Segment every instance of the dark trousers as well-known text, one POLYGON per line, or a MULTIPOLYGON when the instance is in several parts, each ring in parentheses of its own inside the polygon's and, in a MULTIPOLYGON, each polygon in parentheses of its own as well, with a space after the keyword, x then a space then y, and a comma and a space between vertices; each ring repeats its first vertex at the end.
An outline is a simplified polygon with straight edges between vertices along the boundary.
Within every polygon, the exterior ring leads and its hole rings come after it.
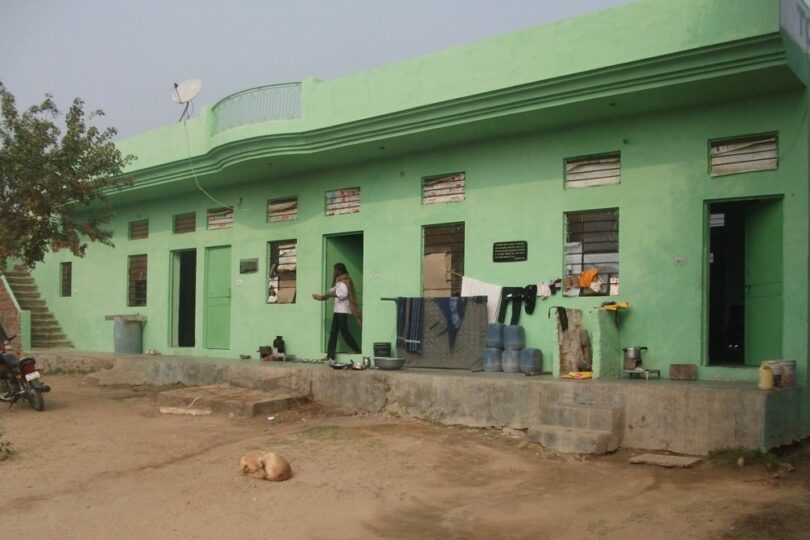
POLYGON ((512 312, 510 324, 517 326, 522 308, 524 288, 522 287, 503 287, 500 300, 500 304, 498 316, 498 323, 505 323, 506 313, 509 303, 512 302, 512 312))
POLYGON ((338 331, 342 335, 347 345, 356 353, 360 353, 362 351, 348 330, 347 322, 349 315, 344 313, 334 313, 332 321, 329 339, 327 349, 327 358, 334 360, 336 355, 336 350, 338 335, 338 331))

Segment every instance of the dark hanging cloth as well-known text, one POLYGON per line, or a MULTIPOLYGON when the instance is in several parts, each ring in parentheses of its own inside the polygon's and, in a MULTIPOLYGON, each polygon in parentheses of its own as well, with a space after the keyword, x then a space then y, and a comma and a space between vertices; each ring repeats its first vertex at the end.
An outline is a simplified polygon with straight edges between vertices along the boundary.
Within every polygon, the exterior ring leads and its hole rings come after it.
POLYGON ((412 298, 399 297, 396 299, 397 315, 397 342, 408 352, 417 354, 421 354, 422 350, 422 335, 424 308, 424 299, 420 297, 412 298))
POLYGON ((510 303, 512 304, 512 313, 509 325, 518 325, 520 314, 522 306, 524 287, 503 287, 502 289, 498 314, 498 323, 505 323, 507 310, 510 303))
POLYGON ((561 330, 564 332, 568 330, 568 320, 567 313, 565 308, 560 306, 553 306, 549 308, 548 317, 550 318, 552 310, 556 310, 559 318, 561 330))
POLYGON ((523 300, 525 303, 525 310, 528 315, 533 314, 536 305, 538 288, 536 284, 531 284, 523 287, 523 300))
POLYGON ((449 341, 449 347, 452 352, 457 334, 461 326, 463 321, 467 297, 440 297, 434 299, 437 305, 445 317, 447 324, 447 329, 449 341))

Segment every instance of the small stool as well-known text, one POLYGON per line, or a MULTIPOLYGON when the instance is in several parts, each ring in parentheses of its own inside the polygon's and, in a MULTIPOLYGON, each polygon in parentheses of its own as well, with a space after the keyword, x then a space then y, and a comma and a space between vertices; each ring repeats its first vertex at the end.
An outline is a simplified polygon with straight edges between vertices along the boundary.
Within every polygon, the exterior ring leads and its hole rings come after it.
POLYGON ((649 380, 651 374, 655 374, 659 380, 660 378, 660 370, 654 369, 636 368, 638 369, 629 370, 625 369, 621 370, 621 373, 628 374, 632 379, 634 375, 644 376, 645 380, 649 380))

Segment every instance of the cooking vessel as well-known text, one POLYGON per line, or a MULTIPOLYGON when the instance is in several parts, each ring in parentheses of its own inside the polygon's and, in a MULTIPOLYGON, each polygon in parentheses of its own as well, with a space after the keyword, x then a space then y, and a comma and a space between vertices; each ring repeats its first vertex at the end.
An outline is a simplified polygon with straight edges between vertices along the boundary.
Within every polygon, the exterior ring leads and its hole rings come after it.
POLYGON ((631 347, 626 347, 622 349, 624 353, 624 369, 635 369, 641 366, 642 360, 642 352, 648 349, 646 346, 633 346, 631 347))

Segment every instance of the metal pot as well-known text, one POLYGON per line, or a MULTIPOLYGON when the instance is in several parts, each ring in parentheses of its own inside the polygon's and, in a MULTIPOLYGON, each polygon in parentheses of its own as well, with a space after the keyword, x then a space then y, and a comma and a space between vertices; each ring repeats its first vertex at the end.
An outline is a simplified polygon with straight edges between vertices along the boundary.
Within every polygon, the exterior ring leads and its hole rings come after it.
POLYGON ((642 352, 648 349, 646 346, 634 346, 632 347, 626 347, 622 349, 624 353, 624 369, 635 369, 641 366, 642 360, 642 352))

